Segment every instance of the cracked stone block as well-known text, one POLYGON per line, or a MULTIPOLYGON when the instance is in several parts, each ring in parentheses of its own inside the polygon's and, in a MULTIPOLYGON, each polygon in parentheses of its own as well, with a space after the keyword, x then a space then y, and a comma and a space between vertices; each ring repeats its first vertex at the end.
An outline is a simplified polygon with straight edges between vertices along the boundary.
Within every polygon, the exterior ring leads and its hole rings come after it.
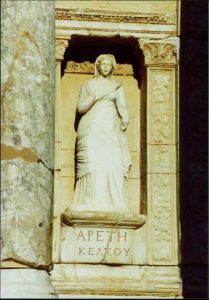
POLYGON ((1 186, 2 190, 1 207, 1 241, 2 245, 1 254, 1 259, 3 260, 12 258, 17 261, 34 266, 45 266, 45 267, 51 263, 51 257, 50 253, 51 249, 51 231, 52 179, 52 174, 46 167, 39 163, 30 163, 19 158, 14 160, 8 160, 2 161, 2 171, 4 175, 2 178, 1 186))

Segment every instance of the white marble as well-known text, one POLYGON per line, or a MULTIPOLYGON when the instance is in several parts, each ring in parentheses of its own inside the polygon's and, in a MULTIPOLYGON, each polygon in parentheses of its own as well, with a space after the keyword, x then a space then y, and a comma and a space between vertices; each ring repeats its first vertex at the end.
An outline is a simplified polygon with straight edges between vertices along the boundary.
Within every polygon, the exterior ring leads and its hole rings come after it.
POLYGON ((123 85, 117 80, 113 76, 116 65, 115 57, 110 54, 100 54, 95 61, 95 73, 93 78, 84 82, 80 90, 77 109, 78 113, 82 116, 80 120, 77 132, 76 147, 76 184, 74 196, 69 209, 81 211, 108 211, 129 212, 127 193, 124 178, 128 178, 129 171, 132 164, 129 151, 126 132, 129 122, 129 114, 127 108, 124 89, 123 85))
POLYGON ((146 228, 142 227, 136 230, 128 228, 121 228, 98 226, 75 226, 62 227, 61 232, 60 262, 64 263, 84 263, 117 264, 147 264, 147 255, 146 228))
POLYGON ((2 161, 2 172, 4 175, 1 180, 1 186, 2 190, 1 195, 1 236, 3 242, 1 248, 1 259, 7 259, 11 257, 17 261, 34 266, 39 266, 41 265, 47 267, 51 262, 50 252, 51 244, 50 236, 51 204, 51 199, 50 195, 52 191, 52 176, 48 170, 41 164, 33 163, 29 163, 20 158, 18 158, 11 160, 6 160, 2 161))
POLYGON ((53 46, 54 40, 54 5, 53 1, 15 1, 7 0, 1 2, 2 21, 1 52, 1 59, 3 64, 1 85, 2 84, 2 112, 1 124, 3 129, 1 132, 1 142, 11 146, 17 149, 27 148, 31 148, 37 155, 47 166, 52 168, 54 163, 53 159, 54 123, 55 63, 55 50, 53 46))
POLYGON ((35 298, 40 298, 40 299, 44 298, 48 299, 57 298, 56 292, 54 288, 51 283, 50 278, 46 271, 33 269, 1 269, 1 298, 5 299, 10 298, 16 298, 14 299, 20 298, 24 299, 35 298))
POLYGON ((54 108, 55 68, 54 31, 54 3, 50 1, 12 1, 1 1, 1 11, 2 15, 1 58, 3 64, 2 75, 2 101, 1 118, 2 166, 4 173, 2 180, 2 200, 1 205, 2 243, 1 258, 5 260, 14 258, 15 260, 35 267, 40 266, 47 268, 52 263, 50 254, 51 248, 50 242, 53 182, 52 171, 54 164, 54 108))
POLYGON ((88 295, 103 297, 110 297, 121 296, 125 297, 130 296, 139 296, 143 299, 144 297, 151 298, 178 298, 181 294, 181 286, 179 274, 179 268, 175 266, 114 266, 86 264, 55 264, 51 274, 52 283, 55 287, 59 297, 66 295, 70 297, 81 295, 84 297, 88 295))

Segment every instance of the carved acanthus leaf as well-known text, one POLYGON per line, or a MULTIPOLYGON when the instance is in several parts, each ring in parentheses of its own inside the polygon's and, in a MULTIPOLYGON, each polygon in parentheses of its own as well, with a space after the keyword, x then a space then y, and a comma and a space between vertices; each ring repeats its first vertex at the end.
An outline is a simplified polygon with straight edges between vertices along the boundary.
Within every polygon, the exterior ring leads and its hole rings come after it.
POLYGON ((65 51, 68 45, 68 40, 64 39, 56 39, 56 59, 61 60, 63 59, 65 51))
MULTIPOLYGON (((69 61, 65 70, 65 72, 70 73, 75 73, 90 74, 94 74, 94 63, 88 62, 90 61, 79 62, 69 61)), ((133 69, 131 65, 125 64, 117 64, 117 67, 114 72, 115 75, 133 75, 133 69)))
POLYGON ((146 43, 139 41, 140 46, 142 49, 144 54, 145 60, 145 64, 176 64, 177 50, 176 45, 173 43, 156 43, 151 42, 146 43))

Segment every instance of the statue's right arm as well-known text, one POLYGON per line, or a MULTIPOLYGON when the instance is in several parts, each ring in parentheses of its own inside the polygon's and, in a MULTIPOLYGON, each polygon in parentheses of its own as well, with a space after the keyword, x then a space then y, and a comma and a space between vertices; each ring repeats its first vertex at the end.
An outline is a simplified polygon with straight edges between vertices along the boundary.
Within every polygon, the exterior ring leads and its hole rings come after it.
POLYGON ((84 84, 81 88, 79 95, 78 105, 77 107, 78 113, 83 114, 87 112, 92 106, 95 103, 96 99, 94 95, 90 93, 87 87, 85 82, 84 84))

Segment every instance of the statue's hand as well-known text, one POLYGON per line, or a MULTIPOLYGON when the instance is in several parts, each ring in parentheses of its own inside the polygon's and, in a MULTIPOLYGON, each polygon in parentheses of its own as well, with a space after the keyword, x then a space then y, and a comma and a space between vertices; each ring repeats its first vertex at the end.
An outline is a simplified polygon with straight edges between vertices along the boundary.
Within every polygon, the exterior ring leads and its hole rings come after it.
POLYGON ((122 120, 121 122, 121 126, 120 127, 122 131, 125 131, 126 130, 128 126, 128 122, 126 122, 122 120))
POLYGON ((110 92, 112 93, 96 92, 98 93, 93 95, 95 102, 98 100, 101 100, 106 98, 111 101, 114 101, 115 99, 115 91, 110 92))

